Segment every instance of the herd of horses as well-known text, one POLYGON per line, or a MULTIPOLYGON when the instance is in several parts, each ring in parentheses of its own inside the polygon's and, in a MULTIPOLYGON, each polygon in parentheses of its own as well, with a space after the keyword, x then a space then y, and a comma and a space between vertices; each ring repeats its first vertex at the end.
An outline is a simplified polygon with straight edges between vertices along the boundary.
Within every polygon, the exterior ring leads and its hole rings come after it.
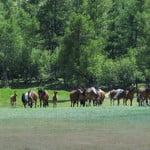
POLYGON ((143 105, 149 106, 149 102, 148 101, 150 98, 150 88, 138 89, 136 89, 136 87, 132 85, 133 86, 127 87, 129 88, 125 90, 121 89, 117 89, 115 91, 114 89, 108 92, 108 94, 104 94, 106 93, 102 90, 101 89, 97 89, 93 87, 86 89, 79 88, 79 89, 71 91, 70 93, 71 107, 74 107, 76 103, 77 107, 78 106, 80 102, 80 106, 91 106, 91 102, 93 102, 93 106, 98 106, 103 104, 105 98, 108 97, 110 98, 110 104, 113 105, 116 100, 118 105, 120 104, 120 100, 123 99, 123 105, 127 105, 128 100, 130 100, 130 105, 131 107, 133 103, 133 99, 136 92, 137 94, 136 99, 137 97, 137 101, 139 104, 139 106, 145 106, 143 105))
MULTIPOLYGON (((143 105, 149 106, 150 92, 150 88, 137 89, 136 87, 132 85, 128 89, 124 90, 122 89, 118 89, 114 90, 114 89, 110 91, 106 94, 103 90, 99 89, 94 88, 96 87, 86 88, 88 89, 79 88, 70 92, 70 95, 71 107, 74 107, 75 105, 79 106, 79 104, 84 107, 85 106, 91 106, 93 103, 93 106, 99 106, 103 104, 106 97, 110 98, 110 104, 113 105, 116 100, 118 105, 120 104, 120 100, 123 99, 123 105, 127 105, 128 100, 130 100, 130 106, 132 106, 135 93, 137 93, 137 95, 136 97, 139 104, 139 106, 145 106, 143 105)), ((22 102, 25 108, 28 106, 32 108, 33 107, 33 103, 37 108, 37 101, 39 98, 40 106, 41 107, 48 107, 49 103, 49 93, 43 89, 38 89, 38 90, 37 94, 35 91, 30 90, 27 92, 22 94, 22 102)), ((17 94, 18 93, 14 92, 14 95, 10 96, 10 102, 12 107, 15 107, 16 105, 16 100, 17 94)), ((56 91, 54 91, 54 94, 52 98, 53 106, 53 107, 57 107, 57 103, 58 99, 57 94, 59 93, 56 91)))
MULTIPOLYGON (((22 94, 22 98, 21 99, 23 104, 25 108, 28 106, 31 108, 33 107, 33 103, 34 104, 36 109, 37 105, 37 101, 39 97, 40 107, 44 106, 42 107, 48 107, 49 103, 49 93, 43 89, 38 89, 38 93, 37 93, 34 91, 30 90, 27 92, 22 94)), ((16 100, 17 94, 18 93, 14 92, 14 95, 10 96, 10 102, 12 107, 16 107, 16 100)), ((54 94, 52 98, 53 103, 53 107, 56 107, 57 105, 57 98, 58 100, 57 93, 59 92, 55 91, 54 90, 54 94)))

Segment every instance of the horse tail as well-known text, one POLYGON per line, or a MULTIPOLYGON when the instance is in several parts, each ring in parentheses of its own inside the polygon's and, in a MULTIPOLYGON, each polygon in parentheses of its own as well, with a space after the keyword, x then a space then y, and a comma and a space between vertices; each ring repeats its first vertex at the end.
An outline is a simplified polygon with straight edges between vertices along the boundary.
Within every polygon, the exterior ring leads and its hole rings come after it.
POLYGON ((25 94, 23 92, 22 97, 22 101, 24 104, 25 100, 25 94))

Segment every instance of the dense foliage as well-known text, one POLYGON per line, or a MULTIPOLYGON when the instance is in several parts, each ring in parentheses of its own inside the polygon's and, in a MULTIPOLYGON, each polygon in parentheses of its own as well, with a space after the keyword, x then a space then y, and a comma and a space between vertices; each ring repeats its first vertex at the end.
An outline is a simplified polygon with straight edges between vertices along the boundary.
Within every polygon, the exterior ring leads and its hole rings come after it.
POLYGON ((15 79, 27 82, 34 80, 42 82, 44 80, 50 80, 61 81, 66 87, 89 86, 126 87, 131 84, 141 82, 150 83, 150 0, 92 0, 21 0, 1 0, 0 5, 0 79, 2 82, 3 86, 8 86, 10 81, 15 79))

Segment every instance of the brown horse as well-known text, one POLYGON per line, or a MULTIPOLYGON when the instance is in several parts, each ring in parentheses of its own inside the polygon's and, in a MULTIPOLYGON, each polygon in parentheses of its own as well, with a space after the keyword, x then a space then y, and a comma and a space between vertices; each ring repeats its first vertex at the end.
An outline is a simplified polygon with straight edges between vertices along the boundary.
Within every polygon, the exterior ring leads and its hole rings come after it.
POLYGON ((79 95, 79 99, 78 99, 80 103, 80 108, 83 104, 83 107, 85 107, 86 101, 86 95, 85 94, 86 90, 84 89, 80 91, 79 95))
POLYGON ((57 99, 58 101, 57 93, 59 92, 55 91, 54 90, 54 94, 52 99, 53 101, 53 107, 57 107, 57 99))
POLYGON ((130 100, 130 106, 132 106, 132 104, 134 96, 135 90, 136 92, 136 87, 135 86, 131 86, 128 88, 130 89, 125 91, 125 95, 123 101, 124 105, 127 105, 127 101, 130 100))
POLYGON ((28 93, 22 94, 22 101, 25 108, 26 108, 26 104, 27 104, 31 107, 29 108, 32 108, 34 102, 35 104, 35 109, 36 107, 38 95, 37 93, 31 90, 30 91, 26 92, 28 93))
POLYGON ((125 90, 119 89, 115 90, 111 90, 109 93, 110 100, 111 106, 113 104, 114 106, 114 101, 117 100, 118 102, 118 106, 120 103, 120 99, 123 99, 125 97, 125 93, 127 92, 123 91, 125 90), (121 91, 119 94, 119 90, 121 91))
POLYGON ((29 94, 30 100, 31 98, 32 103, 35 103, 35 109, 37 104, 38 94, 36 92, 31 90, 29 94))
POLYGON ((93 87, 89 88, 88 88, 85 93, 86 99, 87 100, 89 101, 89 106, 91 106, 91 101, 93 101, 93 106, 96 105, 97 102, 96 102, 99 95, 99 94, 95 88, 93 87))
POLYGON ((39 89, 38 92, 39 97, 40 101, 40 108, 42 105, 43 102, 43 107, 49 106, 48 105, 49 93, 46 91, 42 89, 39 89))
POLYGON ((10 96, 10 102, 12 107, 16 107, 16 99, 17 95, 16 91, 14 91, 14 95, 10 96))
POLYGON ((138 96, 137 100, 139 104, 139 106, 142 106, 144 104, 144 100, 148 106, 148 101, 150 94, 150 88, 146 88, 144 89, 139 89, 138 92, 138 96))
POLYGON ((98 91, 97 89, 98 95, 98 96, 96 100, 96 105, 102 105, 104 101, 105 97, 105 92, 103 90, 99 89, 98 91))
POLYGON ((78 90, 74 90, 70 92, 71 108, 72 107, 74 107, 77 102, 77 106, 78 108, 79 98, 79 94, 83 93, 82 92, 82 90, 80 89, 76 89, 78 90))

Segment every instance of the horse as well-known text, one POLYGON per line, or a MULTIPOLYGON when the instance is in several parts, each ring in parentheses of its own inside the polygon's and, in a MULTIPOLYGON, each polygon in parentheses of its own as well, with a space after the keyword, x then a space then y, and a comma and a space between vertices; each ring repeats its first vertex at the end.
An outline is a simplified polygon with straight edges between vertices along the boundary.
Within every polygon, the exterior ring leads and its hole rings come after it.
POLYGON ((53 107, 57 107, 57 99, 58 101, 57 93, 59 92, 55 91, 54 90, 54 94, 52 100, 53 98, 53 107))
POLYGON ((17 95, 16 91, 14 91, 14 95, 11 95, 10 98, 10 102, 12 107, 16 107, 16 99, 17 95))
POLYGON ((84 89, 80 91, 78 100, 80 103, 80 108, 83 104, 83 107, 85 107, 86 99, 86 94, 85 96, 86 89, 84 89))
POLYGON ((83 93, 82 92, 82 90, 80 89, 76 89, 78 90, 74 90, 70 92, 71 108, 72 107, 74 107, 77 102, 77 106, 78 108, 79 98, 79 94, 83 93))
POLYGON ((144 100, 148 106, 148 100, 150 96, 150 88, 145 88, 143 89, 139 89, 138 91, 138 95, 137 102, 139 103, 139 107, 140 106, 144 105, 144 100))
POLYGON ((87 100, 89 100, 89 106, 91 106, 91 101, 93 101, 93 106, 96 105, 96 101, 99 95, 99 94, 95 88, 93 87, 89 88, 88 88, 85 93, 86 99, 87 100))
POLYGON ((48 105, 49 93, 46 91, 42 89, 39 89, 38 92, 39 97, 40 101, 40 108, 42 105, 43 102, 43 107, 47 107, 48 105))
POLYGON ((99 89, 97 90, 98 96, 96 99, 96 105, 102 105, 104 101, 105 97, 105 92, 103 90, 99 89))
POLYGON ((121 89, 114 90, 114 89, 110 91, 109 94, 110 102, 112 106, 112 102, 114 106, 114 101, 117 100, 118 102, 118 106, 120 103, 120 99, 123 99, 125 96, 125 90, 121 89))
POLYGON ((127 101, 130 100, 130 106, 132 106, 132 102, 133 102, 134 95, 136 88, 135 86, 130 86, 128 91, 127 89, 125 92, 124 98, 123 101, 124 106, 125 105, 127 105, 127 101))
POLYGON ((31 90, 27 92, 22 94, 22 102, 25 108, 26 108, 27 103, 30 107, 31 109, 33 105, 34 102, 35 104, 35 109, 36 107, 38 95, 37 93, 31 90))

